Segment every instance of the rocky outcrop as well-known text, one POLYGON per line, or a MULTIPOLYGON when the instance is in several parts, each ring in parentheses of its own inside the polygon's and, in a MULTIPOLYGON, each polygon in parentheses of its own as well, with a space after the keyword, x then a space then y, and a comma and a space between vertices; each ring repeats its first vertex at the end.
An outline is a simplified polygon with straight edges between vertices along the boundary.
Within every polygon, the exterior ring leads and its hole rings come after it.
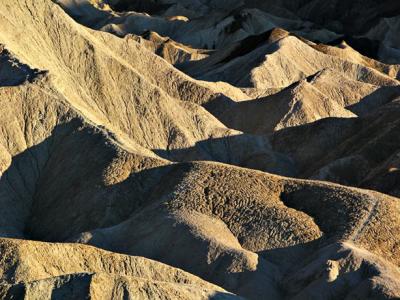
POLYGON ((335 11, 327 5, 317 14, 321 1, 207 1, 3 0, 0 6, 0 268, 0 299, 64 299, 68 298, 121 299, 136 297, 143 299, 367 299, 396 299, 400 297, 399 140, 399 67, 396 63, 396 8, 391 12, 384 3, 331 1, 335 11), (362 45, 374 39, 378 49, 362 45), (372 14, 358 16, 357 10, 372 14))

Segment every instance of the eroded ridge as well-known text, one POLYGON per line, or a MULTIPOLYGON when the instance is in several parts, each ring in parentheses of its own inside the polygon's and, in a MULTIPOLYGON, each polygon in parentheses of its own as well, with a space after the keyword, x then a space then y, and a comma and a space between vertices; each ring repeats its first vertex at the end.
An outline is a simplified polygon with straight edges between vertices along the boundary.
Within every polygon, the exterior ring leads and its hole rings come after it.
POLYGON ((0 6, 0 236, 0 298, 81 299, 124 299, 135 297, 142 299, 396 299, 400 297, 400 204, 399 197, 400 61, 398 37, 400 7, 393 3, 333 1, 328 5, 319 1, 276 1, 86 0, 4 0, 0 6))

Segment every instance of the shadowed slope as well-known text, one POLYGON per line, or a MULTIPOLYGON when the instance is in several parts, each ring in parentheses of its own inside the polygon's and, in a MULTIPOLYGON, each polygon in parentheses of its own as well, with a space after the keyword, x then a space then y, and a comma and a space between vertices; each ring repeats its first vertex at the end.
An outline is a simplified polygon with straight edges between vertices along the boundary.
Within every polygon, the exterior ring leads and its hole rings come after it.
POLYGON ((7 299, 15 297, 20 298, 36 297, 57 299, 68 298, 83 298, 90 297, 106 299, 122 299, 126 297, 138 296, 142 299, 152 299, 156 297, 188 299, 239 299, 219 288, 183 271, 149 260, 139 257, 133 257, 115 254, 86 246, 74 244, 52 244, 36 242, 1 239, 0 244, 3 259, 0 260, 0 270, 2 281, 0 288, 0 296, 7 299))
MULTIPOLYGON (((256 1, 160 1, 112 2, 80 0, 62 1, 38 0, 4 0, 0 6, 0 44, 0 85, 0 238, 0 298, 101 298, 232 299, 239 295, 250 299, 361 298, 398 298, 400 294, 399 272, 400 260, 400 202, 397 198, 375 192, 313 180, 293 179, 270 174, 264 171, 374 188, 397 196, 398 170, 398 68, 367 58, 345 43, 335 47, 312 42, 303 38, 336 43, 338 37, 336 33, 294 16, 290 11, 314 11, 313 3, 276 1, 268 13, 269 1, 260 6, 256 1), (174 67, 178 62, 181 69, 208 82, 191 78, 174 67), (180 42, 211 49, 206 51, 192 48, 180 42), (126 8, 155 13, 125 12, 126 8)), ((364 37, 351 37, 351 43, 364 41, 364 37)))

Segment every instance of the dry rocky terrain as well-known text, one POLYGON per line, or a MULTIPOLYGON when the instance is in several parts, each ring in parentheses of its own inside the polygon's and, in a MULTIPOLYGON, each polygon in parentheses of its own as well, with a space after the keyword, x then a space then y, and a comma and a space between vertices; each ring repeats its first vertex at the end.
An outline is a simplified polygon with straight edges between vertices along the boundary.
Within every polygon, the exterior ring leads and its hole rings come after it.
POLYGON ((400 299, 400 5, 398 1, 287 0, 0 0, 0 299, 380 299, 400 299))

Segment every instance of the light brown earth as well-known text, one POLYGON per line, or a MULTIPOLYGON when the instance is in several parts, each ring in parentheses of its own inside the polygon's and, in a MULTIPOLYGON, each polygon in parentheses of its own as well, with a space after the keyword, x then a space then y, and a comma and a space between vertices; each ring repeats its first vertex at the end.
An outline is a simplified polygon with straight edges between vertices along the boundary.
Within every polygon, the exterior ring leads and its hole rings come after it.
POLYGON ((371 1, 331 1, 330 6, 319 1, 282 1, 234 0, 226 1, 140 0, 1 0, 0 8, 0 299, 400 299, 400 45, 398 37, 400 6, 371 1))

